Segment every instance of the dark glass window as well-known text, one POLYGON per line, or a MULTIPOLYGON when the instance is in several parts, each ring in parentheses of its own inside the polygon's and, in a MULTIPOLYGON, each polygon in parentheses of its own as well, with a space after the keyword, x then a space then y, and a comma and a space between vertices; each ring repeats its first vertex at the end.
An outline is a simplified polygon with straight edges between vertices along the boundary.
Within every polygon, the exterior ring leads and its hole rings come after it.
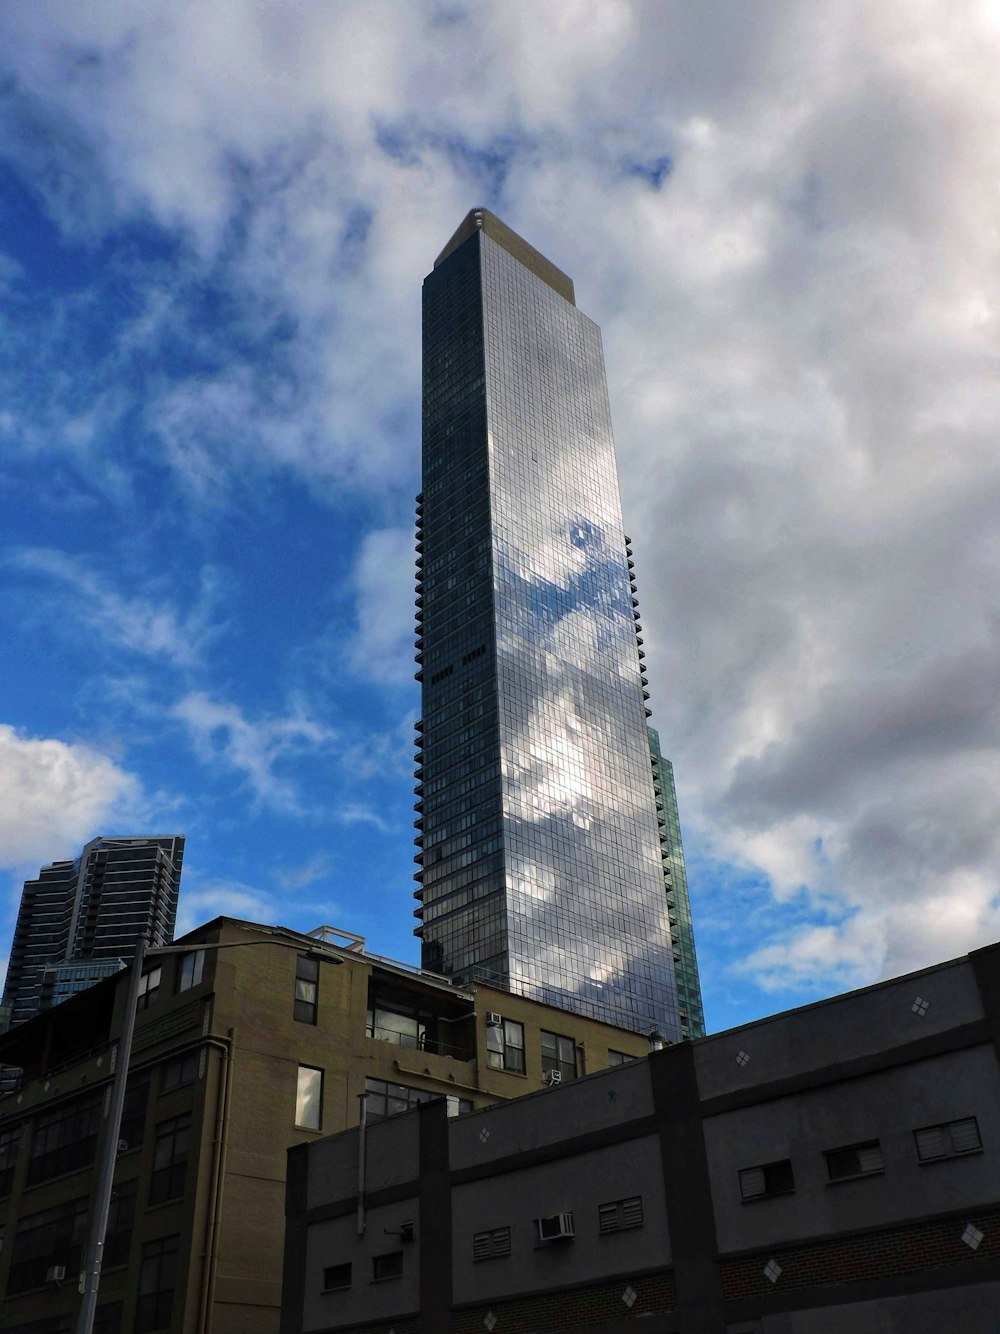
POLYGON ((153 1170, 150 1180, 149 1205, 152 1205, 183 1196, 190 1143, 191 1115, 186 1114, 157 1123, 153 1170))
POLYGON ((628 1054, 612 1049, 608 1049, 608 1067, 616 1067, 627 1063, 637 1058, 628 1054))
POLYGON ((124 1100, 119 1134, 120 1152, 141 1147, 144 1134, 148 1099, 149 1083, 146 1081, 138 1085, 127 1087, 124 1100))
POLYGON ((198 1076, 200 1055, 199 1051, 195 1050, 187 1053, 163 1065, 161 1080, 161 1092, 165 1093, 193 1082, 198 1076))
POLYGON ((350 1287, 352 1280, 352 1264, 348 1262, 324 1268, 323 1272, 324 1282, 324 1291, 328 1291, 350 1287))
POLYGON ((0 1197, 8 1194, 11 1190, 21 1139, 21 1126, 15 1126, 0 1133, 0 1197))
POLYGON ((401 1277, 403 1269, 403 1254, 401 1250, 373 1256, 373 1281, 401 1277))
MULTIPOLYGON (((442 1096, 440 1093, 367 1077, 365 1085, 368 1095, 366 1116, 368 1120, 375 1121, 406 1112, 421 1104, 442 1096)), ((472 1101, 446 1094, 448 1101, 448 1113, 450 1117, 474 1110, 472 1101)))
POLYGON ((176 1284, 179 1238, 175 1236, 154 1241, 143 1246, 135 1317, 134 1334, 148 1334, 168 1327, 171 1320, 174 1288, 176 1284))
POLYGON ((9 1295, 44 1286, 51 1267, 60 1266, 64 1267, 66 1280, 74 1279, 79 1272, 82 1250, 85 1243, 88 1217, 88 1198, 82 1197, 26 1217, 20 1223, 14 1236, 7 1291, 9 1295))
POLYGON ((93 1329, 93 1334, 121 1334, 121 1329, 123 1309, 123 1305, 120 1301, 102 1305, 97 1308, 93 1329))
POLYGON ((119 1183, 114 1186, 110 1203, 103 1255, 103 1266, 107 1267, 128 1263, 137 1194, 137 1181, 133 1180, 119 1183))
POLYGON ((162 971, 160 965, 156 965, 146 971, 140 979, 137 1003, 137 1010, 141 1011, 148 1008, 156 999, 160 986, 162 971))
POLYGON ((202 983, 205 953, 202 949, 183 954, 180 958, 177 979, 177 991, 180 993, 202 983))
POLYGON ((295 1021, 313 1024, 317 1022, 319 961, 303 956, 297 959, 295 985, 294 1008, 293 1012, 295 1021))
POLYGON ((556 1071, 562 1080, 569 1080, 576 1077, 577 1069, 575 1045, 572 1038, 555 1034, 542 1030, 541 1035, 541 1060, 543 1075, 556 1071))
POLYGON ((741 1195, 745 1201, 791 1193, 795 1188, 791 1160, 781 1160, 756 1167, 740 1170, 739 1175, 741 1195))
POLYGON ((40 1117, 35 1125, 26 1184, 32 1185, 89 1165, 93 1162, 101 1123, 103 1094, 96 1093, 63 1105, 40 1117))
POLYGON ((519 1073, 525 1072, 523 1024, 503 1018, 497 1024, 493 1015, 487 1021, 487 1062, 490 1067, 519 1073))
POLYGON ((825 1157, 830 1181, 844 1180, 855 1177, 882 1173, 884 1165, 880 1144, 877 1139, 865 1143, 827 1151, 825 1157))
MULTIPOLYGON (((10 1325, 4 1324, 4 1334, 73 1334, 75 1322, 71 1314, 66 1314, 10 1325)), ((95 1323, 95 1334, 101 1333, 95 1323)))

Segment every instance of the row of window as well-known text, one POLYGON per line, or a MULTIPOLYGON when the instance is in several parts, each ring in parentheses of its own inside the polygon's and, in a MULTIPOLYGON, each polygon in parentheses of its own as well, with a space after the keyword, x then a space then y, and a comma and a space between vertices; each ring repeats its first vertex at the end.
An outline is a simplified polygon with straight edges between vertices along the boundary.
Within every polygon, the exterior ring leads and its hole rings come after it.
MULTIPOLYGON (((525 1074, 524 1029, 522 1023, 491 1014, 487 1020, 487 1063, 492 1068, 525 1074)), ((573 1038, 540 1030, 540 1054, 543 1079, 553 1083, 576 1078, 579 1072, 576 1045, 573 1038)), ((628 1054, 608 1049, 608 1066, 618 1066, 632 1059, 628 1054)))
MULTIPOLYGON (((179 994, 199 984, 203 977, 205 950, 195 950, 179 956, 176 974, 176 993, 179 994)), ((162 976, 162 966, 156 963, 145 971, 139 982, 137 1009, 141 1011, 150 1007, 158 997, 161 988, 162 976)))
MULTIPOLYGON (((982 1144, 977 1118, 970 1117, 913 1130, 917 1162, 928 1163, 982 1151, 982 1144)), ((833 1182, 881 1174, 885 1170, 880 1140, 873 1140, 825 1151, 824 1156, 829 1182, 833 1182)), ((796 1189, 791 1159, 786 1159, 739 1170, 740 1195, 745 1202, 791 1193, 796 1189)))

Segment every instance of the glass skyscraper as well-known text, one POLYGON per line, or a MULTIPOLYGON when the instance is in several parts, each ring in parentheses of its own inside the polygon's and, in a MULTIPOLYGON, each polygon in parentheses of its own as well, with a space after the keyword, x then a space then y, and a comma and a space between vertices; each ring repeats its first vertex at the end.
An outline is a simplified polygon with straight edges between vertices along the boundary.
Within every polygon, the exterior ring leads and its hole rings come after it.
POLYGON ((671 1041, 682 1037, 674 945, 668 916, 661 828, 646 721, 648 714, 631 556, 623 529, 600 331, 576 306, 572 281, 488 211, 471 211, 439 257, 423 288, 423 490, 418 502, 418 677, 422 683, 422 719, 418 726, 418 915, 424 966, 457 979, 488 981, 529 997, 637 1030, 657 1029, 671 1041))

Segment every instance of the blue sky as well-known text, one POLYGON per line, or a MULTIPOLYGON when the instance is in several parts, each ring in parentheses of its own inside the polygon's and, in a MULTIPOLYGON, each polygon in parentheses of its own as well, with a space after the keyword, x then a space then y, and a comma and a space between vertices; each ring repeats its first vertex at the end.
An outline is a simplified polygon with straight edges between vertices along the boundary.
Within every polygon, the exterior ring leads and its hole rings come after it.
POLYGON ((1000 936, 1000 632, 996 615, 1000 505, 997 181, 1000 101, 993 76, 1000 29, 995 5, 916 3, 742 6, 627 3, 445 4, 70 4, 9 0, 0 13, 0 569, 0 954, 5 952, 23 878, 98 833, 185 832, 183 928, 222 911, 308 929, 325 921, 363 934, 378 953, 415 960, 412 934, 412 501, 419 484, 419 307, 421 278, 469 206, 489 205, 575 278, 579 305, 603 326, 628 531, 634 540, 656 722, 677 774, 708 1020, 718 1028, 945 958, 1000 936))

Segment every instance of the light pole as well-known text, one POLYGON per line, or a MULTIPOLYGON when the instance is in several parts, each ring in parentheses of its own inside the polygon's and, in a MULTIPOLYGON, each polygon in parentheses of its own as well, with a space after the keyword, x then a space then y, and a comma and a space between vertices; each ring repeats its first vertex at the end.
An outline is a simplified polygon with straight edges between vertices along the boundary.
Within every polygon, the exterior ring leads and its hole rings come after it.
POLYGON ((125 1015, 117 1049, 110 1104, 102 1149, 98 1164, 90 1235, 79 1279, 79 1290, 83 1297, 76 1327, 76 1334, 92 1334, 97 1305, 105 1234, 107 1226, 119 1140, 122 1112, 130 1064, 139 985, 145 960, 150 957, 178 953, 193 953, 198 950, 210 951, 257 946, 273 946, 294 949, 301 954, 339 964, 343 962, 338 955, 312 945, 305 947, 299 942, 277 938, 147 948, 145 940, 141 937, 136 945, 125 1005, 125 1015))

